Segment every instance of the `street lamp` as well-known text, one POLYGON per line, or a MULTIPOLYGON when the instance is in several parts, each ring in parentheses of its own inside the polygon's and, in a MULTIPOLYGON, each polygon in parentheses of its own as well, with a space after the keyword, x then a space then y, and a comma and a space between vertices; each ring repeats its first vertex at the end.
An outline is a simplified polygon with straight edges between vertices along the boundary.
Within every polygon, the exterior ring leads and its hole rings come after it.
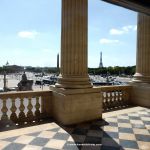
MULTIPOLYGON (((7 92, 7 80, 6 75, 7 75, 5 67, 6 67, 4 64, 3 68, 4 72, 4 79, 3 77, 4 87, 3 88, 4 92, 7 92)), ((7 64, 6 63, 6 65, 7 65, 7 64)))

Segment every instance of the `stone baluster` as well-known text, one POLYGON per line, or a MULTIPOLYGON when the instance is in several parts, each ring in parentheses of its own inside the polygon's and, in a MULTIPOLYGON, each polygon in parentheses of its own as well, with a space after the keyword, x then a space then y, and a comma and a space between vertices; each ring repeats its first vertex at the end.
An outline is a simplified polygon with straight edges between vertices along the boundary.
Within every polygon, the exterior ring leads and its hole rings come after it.
POLYGON ((36 101, 35 108, 36 109, 35 112, 35 116, 37 120, 40 119, 41 116, 40 109, 39 97, 36 97, 36 101))
POLYGON ((112 107, 114 103, 113 100, 112 91, 110 91, 109 96, 110 102, 109 100, 110 106, 111 107, 112 107))
POLYGON ((3 102, 3 106, 1 110, 2 111, 2 115, 1 120, 8 120, 8 114, 7 116, 8 109, 6 105, 7 100, 5 99, 3 99, 2 102, 3 102))
POLYGON ((122 90, 122 102, 124 105, 127 104, 127 93, 125 89, 123 92, 122 90))
POLYGON ((108 100, 109 96, 108 97, 109 92, 107 90, 106 92, 106 105, 108 109, 109 107, 109 98, 108 100))
POLYGON ((17 100, 13 98, 11 99, 12 101, 12 105, 10 109, 12 113, 11 112, 10 119, 11 120, 16 123, 17 123, 18 119, 16 113, 17 108, 15 104, 15 100, 17 100))
POLYGON ((118 92, 119 105, 121 108, 123 98, 122 97, 122 91, 120 89, 118 92))
POLYGON ((119 99, 118 95, 119 95, 118 91, 115 91, 115 98, 117 108, 119 105, 119 99))
POLYGON ((23 104, 24 100, 22 97, 20 100, 20 105, 19 109, 20 111, 19 115, 18 119, 19 117, 18 121, 20 124, 26 121, 26 116, 24 111, 25 109, 24 102, 23 104))
POLYGON ((105 92, 102 92, 102 96, 103 108, 103 112, 106 108, 106 97, 105 92))
POLYGON ((117 92, 113 91, 114 102, 115 108, 117 106, 116 93, 117 92))
POLYGON ((28 104, 27 109, 28 107, 27 118, 28 122, 30 122, 34 120, 33 112, 32 111, 33 107, 32 102, 32 98, 28 98, 28 104))

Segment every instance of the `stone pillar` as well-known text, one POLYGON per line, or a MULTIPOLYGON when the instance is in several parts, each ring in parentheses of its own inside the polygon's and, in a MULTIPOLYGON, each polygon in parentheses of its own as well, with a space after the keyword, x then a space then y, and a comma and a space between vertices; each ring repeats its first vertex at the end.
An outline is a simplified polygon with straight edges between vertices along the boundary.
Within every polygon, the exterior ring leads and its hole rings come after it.
POLYGON ((80 122, 83 122, 91 120, 98 119, 102 118, 102 96, 99 88, 92 88, 89 78, 88 74, 87 59, 87 52, 88 34, 87 36, 88 28, 88 0, 62 0, 62 27, 61 32, 62 30, 61 37, 61 61, 60 74, 57 82, 55 86, 51 86, 50 88, 53 92, 52 101, 53 117, 58 121, 65 125, 76 124, 80 122))
POLYGON ((150 16, 140 13, 138 15, 137 38, 137 46, 136 65, 136 72, 134 76, 134 79, 132 83, 133 87, 132 98, 133 103, 138 105, 150 107, 150 16))
POLYGON ((150 16, 139 13, 138 18, 137 35, 137 49, 136 66, 136 74, 134 76, 135 80, 134 78, 135 83, 136 81, 139 82, 150 83, 150 16))
POLYGON ((62 0, 62 18, 61 47, 61 62, 60 73, 56 87, 71 88, 88 88, 92 87, 91 83, 90 82, 88 74, 87 56, 87 52, 88 46, 87 48, 88 38, 88 0, 62 0))

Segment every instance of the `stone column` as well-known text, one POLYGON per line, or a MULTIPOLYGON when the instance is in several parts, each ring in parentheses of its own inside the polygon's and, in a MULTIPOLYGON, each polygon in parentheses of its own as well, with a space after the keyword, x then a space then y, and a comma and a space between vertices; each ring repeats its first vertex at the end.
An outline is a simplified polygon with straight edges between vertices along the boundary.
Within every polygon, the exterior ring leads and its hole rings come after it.
POLYGON ((132 102, 137 105, 143 106, 150 107, 150 16, 140 13, 138 14, 138 18, 137 37, 137 46, 136 65, 136 72, 134 76, 134 79, 132 83, 133 87, 132 94, 132 102))
POLYGON ((88 0, 62 0, 62 19, 61 40, 61 61, 60 74, 58 80, 58 81, 55 86, 57 87, 68 88, 72 88, 76 89, 81 88, 88 88, 92 87, 92 86, 89 79, 88 73, 87 58, 88 54, 87 56, 88 45, 87 47, 88 39, 88 0))
POLYGON ((61 61, 60 74, 57 82, 55 86, 49 86, 53 93, 52 96, 52 107, 53 117, 59 122, 65 125, 76 124, 80 122, 83 122, 96 119, 102 119, 102 96, 100 92, 100 88, 91 88, 92 86, 90 82, 88 74, 87 59, 87 52, 88 34, 87 36, 88 28, 88 0, 62 0, 62 27, 61 32, 62 30, 61 37, 61 61))
POLYGON ((150 16, 140 13, 139 12, 138 18, 137 35, 137 49, 136 66, 136 74, 134 76, 135 79, 133 80, 136 82, 150 83, 150 16))

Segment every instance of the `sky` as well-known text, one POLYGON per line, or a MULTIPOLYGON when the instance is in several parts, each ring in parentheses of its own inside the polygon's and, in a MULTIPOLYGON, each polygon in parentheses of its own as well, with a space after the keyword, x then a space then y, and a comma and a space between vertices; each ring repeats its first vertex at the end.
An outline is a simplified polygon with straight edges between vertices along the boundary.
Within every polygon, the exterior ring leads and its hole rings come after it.
MULTIPOLYGON (((57 55, 60 51, 61 23, 61 0, 0 0, 0 66, 5 65, 8 60, 10 65, 14 65, 42 67, 48 66, 49 67, 56 67, 57 63, 57 55)), ((136 47, 137 13, 133 11, 117 6, 104 2, 100 0, 88 0, 88 11, 88 67, 98 67, 100 59, 100 52, 104 53, 103 54, 103 64, 105 67, 110 66, 131 66, 136 64, 136 47)))

